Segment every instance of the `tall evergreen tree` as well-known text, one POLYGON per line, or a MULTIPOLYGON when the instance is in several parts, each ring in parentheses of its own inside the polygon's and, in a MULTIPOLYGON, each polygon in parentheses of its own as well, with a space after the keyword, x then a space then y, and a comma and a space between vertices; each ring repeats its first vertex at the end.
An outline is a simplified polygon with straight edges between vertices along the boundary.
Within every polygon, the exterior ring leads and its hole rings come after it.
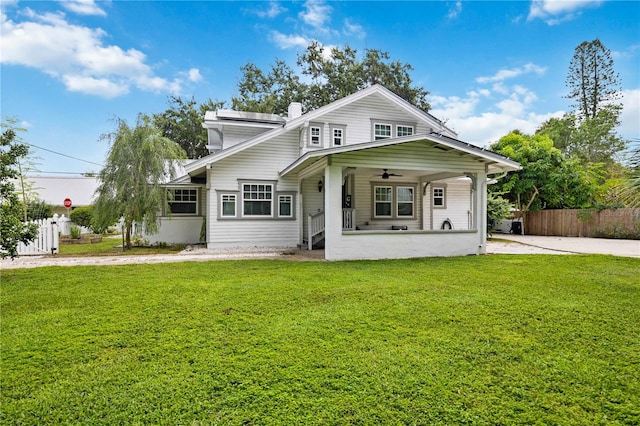
POLYGON ((566 80, 569 91, 566 97, 573 100, 577 115, 582 119, 591 119, 596 118, 601 110, 613 108, 618 110, 622 107, 618 101, 621 97, 621 86, 619 74, 615 72, 611 51, 604 46, 598 38, 590 42, 584 41, 576 47, 574 54, 569 66, 569 70, 566 80))
POLYGON ((574 55, 570 63, 566 83, 570 92, 565 96, 573 101, 574 112, 566 117, 565 124, 573 120, 573 129, 566 129, 562 134, 571 136, 567 139, 563 139, 561 145, 568 154, 577 156, 585 163, 592 163, 601 162, 609 164, 613 163, 617 154, 625 150, 626 142, 615 132, 620 123, 619 119, 622 109, 620 101, 622 95, 619 75, 614 71, 613 62, 610 50, 603 45, 598 38, 590 42, 585 41, 576 47, 574 55))

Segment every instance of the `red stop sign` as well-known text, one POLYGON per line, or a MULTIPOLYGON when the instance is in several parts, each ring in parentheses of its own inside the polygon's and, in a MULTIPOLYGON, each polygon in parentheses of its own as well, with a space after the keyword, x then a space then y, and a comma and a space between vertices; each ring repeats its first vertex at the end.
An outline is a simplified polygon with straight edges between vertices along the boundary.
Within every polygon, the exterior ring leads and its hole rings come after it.
POLYGON ((64 207, 68 209, 69 208, 72 206, 72 200, 69 198, 65 198, 64 203, 63 202, 64 207))

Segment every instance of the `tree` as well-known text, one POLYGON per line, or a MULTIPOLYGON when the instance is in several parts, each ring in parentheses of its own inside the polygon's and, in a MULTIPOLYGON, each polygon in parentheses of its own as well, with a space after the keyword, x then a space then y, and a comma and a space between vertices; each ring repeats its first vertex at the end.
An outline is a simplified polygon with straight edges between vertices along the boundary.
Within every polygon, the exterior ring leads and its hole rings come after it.
POLYGON ((19 242, 28 243, 35 238, 38 230, 35 224, 24 223, 24 212, 15 189, 13 180, 17 179, 19 174, 17 168, 20 160, 28 155, 28 146, 20 142, 16 132, 24 129, 15 128, 16 120, 7 118, 7 123, 2 122, 2 133, 0 137, 0 258, 12 257, 12 259, 18 256, 17 247, 19 242))
POLYGON ((629 160, 629 174, 624 183, 624 187, 622 195, 624 200, 627 205, 633 208, 640 208, 640 146, 636 146, 631 152, 629 160))
POLYGON ((553 146, 553 141, 548 137, 540 134, 532 136, 523 134, 518 131, 514 131, 500 139, 489 148, 493 151, 511 158, 521 164, 522 170, 510 174, 490 187, 493 193, 504 194, 504 197, 515 204, 517 210, 524 214, 528 211, 546 208, 579 208, 589 206, 592 202, 596 187, 581 165, 580 161, 574 158, 565 158, 559 150, 553 146))
POLYGON ((75 208, 71 211, 69 215, 69 219, 77 225, 87 228, 92 228, 93 212, 93 206, 89 205, 90 206, 80 206, 75 208))
POLYGON ((493 230, 496 223, 502 220, 510 217, 512 206, 511 202, 503 197, 499 194, 491 192, 488 192, 487 197, 487 215, 488 233, 490 234, 493 230))
POLYGON ((127 248, 131 248, 131 233, 134 222, 150 234, 158 231, 158 213, 163 205, 167 206, 166 191, 161 184, 176 177, 176 168, 180 160, 186 158, 184 150, 172 141, 162 136, 160 130, 152 126, 150 117, 139 114, 135 128, 130 127, 124 119, 116 118, 116 129, 112 132, 104 134, 100 138, 110 144, 105 166, 98 175, 99 184, 94 209, 95 223, 100 230, 114 224, 121 216, 124 221, 127 248))
POLYGON ((603 45, 598 38, 590 42, 585 41, 576 47, 574 55, 570 63, 566 83, 570 92, 565 96, 573 101, 574 112, 566 117, 562 123, 567 126, 563 134, 570 136, 559 141, 557 145, 564 148, 568 154, 578 156, 584 163, 593 162, 602 162, 610 164, 614 161, 614 157, 625 149, 627 142, 617 135, 615 129, 620 125, 619 118, 623 107, 619 101, 622 95, 620 80, 613 67, 613 61, 610 50, 603 45))
POLYGON ((411 65, 391 60, 388 53, 377 49, 365 49, 363 57, 359 60, 357 51, 348 46, 326 48, 316 41, 309 44, 305 52, 298 56, 297 63, 301 74, 310 78, 311 82, 303 82, 295 70, 282 61, 277 59, 267 73, 250 63, 241 68, 243 76, 238 86, 239 95, 231 100, 233 109, 286 115, 290 102, 302 102, 304 112, 314 110, 369 86, 379 83, 426 111, 430 108, 427 100, 428 92, 421 87, 414 85, 410 75, 411 65))
POLYGON ((189 158, 196 159, 208 155, 207 144, 207 131, 202 126, 205 112, 209 110, 215 110, 223 107, 225 102, 208 100, 202 104, 198 105, 194 98, 188 99, 184 99, 180 97, 170 96, 168 101, 169 103, 169 108, 163 112, 153 115, 153 124, 161 131, 162 135, 178 144, 186 153, 189 158))
POLYGON ((565 82, 570 90, 566 97, 574 101, 573 106, 576 110, 579 117, 583 119, 594 119, 602 109, 614 108, 619 110, 622 106, 617 102, 621 97, 621 87, 619 77, 613 67, 613 60, 611 56, 611 51, 602 44, 598 38, 590 42, 584 41, 576 47, 574 54, 569 66, 569 72, 565 82))

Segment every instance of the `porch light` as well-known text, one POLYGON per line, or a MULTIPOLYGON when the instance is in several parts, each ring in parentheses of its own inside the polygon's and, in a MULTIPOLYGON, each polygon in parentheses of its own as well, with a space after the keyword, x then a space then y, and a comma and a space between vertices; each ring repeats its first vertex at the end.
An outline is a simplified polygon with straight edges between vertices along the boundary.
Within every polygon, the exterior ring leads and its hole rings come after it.
POLYGON ((323 188, 323 181, 320 179, 318 182, 318 191, 321 192, 322 192, 323 188))

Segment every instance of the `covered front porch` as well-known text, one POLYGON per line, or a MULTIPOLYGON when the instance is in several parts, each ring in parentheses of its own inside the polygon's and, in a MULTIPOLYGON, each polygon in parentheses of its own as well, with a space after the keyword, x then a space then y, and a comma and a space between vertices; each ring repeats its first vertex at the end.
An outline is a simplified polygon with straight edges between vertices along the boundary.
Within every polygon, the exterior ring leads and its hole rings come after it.
MULTIPOLYGON (((448 147, 431 140, 404 140, 394 143, 377 141, 365 147, 343 148, 329 155, 309 157, 289 167, 283 174, 296 172, 300 186, 299 211, 303 219, 300 224, 300 246, 309 249, 317 245, 323 246, 327 260, 399 258, 480 254, 486 251, 486 188, 488 175, 503 172, 502 168, 491 167, 497 162, 448 147)), ((506 164, 513 169, 518 165, 506 164)))

